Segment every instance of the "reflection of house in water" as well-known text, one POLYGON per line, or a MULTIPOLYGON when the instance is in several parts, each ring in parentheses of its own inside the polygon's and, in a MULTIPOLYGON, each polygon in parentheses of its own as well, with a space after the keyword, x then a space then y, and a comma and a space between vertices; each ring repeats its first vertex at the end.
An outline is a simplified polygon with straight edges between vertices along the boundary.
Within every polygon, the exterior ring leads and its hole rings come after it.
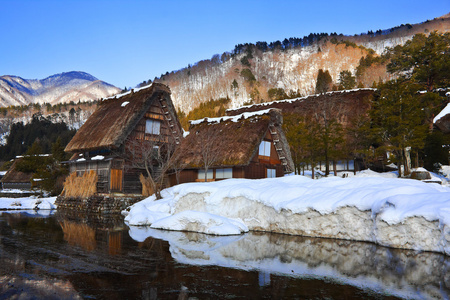
POLYGON ((82 247, 84 249, 88 251, 93 251, 96 247, 95 230, 86 224, 82 223, 78 223, 67 221, 59 222, 64 233, 64 238, 69 244, 69 245, 82 247))
POLYGON ((107 218, 105 218, 106 222, 102 224, 101 220, 95 218, 102 217, 93 215, 91 220, 84 218, 77 219, 75 218, 68 218, 64 214, 66 212, 58 212, 59 216, 59 223, 64 233, 64 240, 68 242, 69 245, 81 247, 87 251, 92 251, 100 249, 107 249, 108 255, 116 255, 121 254, 123 242, 123 231, 125 228, 123 225, 119 226, 107 218))

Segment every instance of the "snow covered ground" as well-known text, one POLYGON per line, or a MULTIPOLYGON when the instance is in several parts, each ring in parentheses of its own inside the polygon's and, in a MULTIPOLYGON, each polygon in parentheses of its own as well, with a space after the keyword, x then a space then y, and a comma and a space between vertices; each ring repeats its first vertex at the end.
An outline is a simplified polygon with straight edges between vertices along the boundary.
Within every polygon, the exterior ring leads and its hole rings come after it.
POLYGON ((249 231, 266 231, 316 237, 324 237, 373 242, 382 245, 399 248, 432 251, 450 254, 450 188, 434 183, 426 183, 415 180, 384 177, 395 177, 394 173, 380 174, 368 170, 349 178, 331 177, 313 180, 305 176, 290 176, 279 178, 254 180, 240 179, 231 179, 215 182, 182 184, 162 191, 163 199, 156 201, 153 196, 135 204, 128 211, 124 211, 125 221, 130 225, 149 225, 153 228, 199 232, 218 235, 233 235, 249 231))
POLYGON ((32 196, 31 197, 15 198, 0 198, 0 210, 31 210, 35 209, 44 210, 49 210, 56 209, 55 200, 56 202, 56 197, 39 198, 32 196))

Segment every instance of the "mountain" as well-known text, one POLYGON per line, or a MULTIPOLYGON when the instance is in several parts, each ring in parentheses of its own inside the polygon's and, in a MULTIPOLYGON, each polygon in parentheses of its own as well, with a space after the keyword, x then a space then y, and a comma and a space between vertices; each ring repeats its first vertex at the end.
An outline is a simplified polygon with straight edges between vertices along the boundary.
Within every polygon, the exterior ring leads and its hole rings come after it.
POLYGON ((20 77, 6 75, 0 77, 0 106, 7 107, 7 106, 26 105, 36 103, 42 104, 45 103, 53 104, 63 103, 94 100, 113 95, 121 91, 119 88, 100 80, 90 74, 83 72, 72 71, 53 75, 41 80, 33 79, 24 79, 20 77))
POLYGON ((402 45, 416 34, 421 33, 427 34, 433 31, 444 32, 450 32, 450 13, 441 17, 418 24, 403 24, 394 28, 350 36, 334 34, 311 34, 302 38, 292 38, 270 43, 262 42, 251 44, 237 45, 232 52, 225 52, 221 55, 215 55, 210 59, 202 60, 191 66, 164 75, 153 80, 168 85, 172 91, 172 98, 176 107, 187 113, 201 104, 212 99, 231 98, 230 107, 234 108, 249 102, 258 103, 271 100, 268 93, 270 89, 283 89, 286 94, 306 96, 314 93, 317 76, 319 69, 328 70, 335 85, 339 83, 339 75, 341 71, 348 70, 356 76, 359 87, 370 87, 376 82, 389 80, 391 75, 386 71, 386 62, 379 58, 387 47, 402 45))

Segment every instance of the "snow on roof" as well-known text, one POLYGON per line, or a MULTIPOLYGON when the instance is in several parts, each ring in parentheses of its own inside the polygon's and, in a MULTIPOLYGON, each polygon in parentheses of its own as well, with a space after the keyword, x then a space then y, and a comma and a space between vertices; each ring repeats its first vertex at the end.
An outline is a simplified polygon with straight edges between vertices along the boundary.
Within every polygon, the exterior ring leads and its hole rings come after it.
POLYGON ((193 120, 189 121, 191 125, 197 125, 203 122, 212 123, 219 123, 223 121, 227 121, 238 122, 238 120, 242 118, 247 119, 252 117, 255 116, 267 114, 274 108, 269 108, 271 109, 262 110, 254 112, 248 112, 244 113, 234 116, 226 116, 214 118, 205 118, 197 120, 193 120))
MULTIPOLYGON (((112 99, 117 99, 135 92, 152 87, 153 84, 152 84, 139 88, 132 89, 126 92, 112 96, 105 98, 104 97, 101 101, 112 99)), ((121 105, 123 106, 127 105, 125 104, 126 105, 121 105)))
POLYGON ((92 157, 91 160, 103 160, 105 157, 101 155, 99 155, 92 157))
MULTIPOLYGON (((310 95, 298 98, 292 99, 278 100, 270 102, 266 102, 258 104, 253 104, 239 107, 235 108, 228 109, 225 111, 231 111, 238 110, 244 108, 250 108, 256 106, 267 106, 271 105, 275 103, 280 103, 284 102, 286 103, 290 103, 298 101, 302 101, 312 97, 318 97, 322 95, 324 94, 322 94, 313 94, 315 95, 310 95)), ((371 88, 361 88, 357 89, 346 90, 336 91, 332 91, 324 93, 325 94, 328 95, 336 94, 341 93, 349 93, 359 91, 374 91, 377 89, 371 88)))
POLYGON ((435 123, 442 118, 448 114, 450 114, 450 103, 448 103, 446 107, 433 119, 433 123, 435 123))

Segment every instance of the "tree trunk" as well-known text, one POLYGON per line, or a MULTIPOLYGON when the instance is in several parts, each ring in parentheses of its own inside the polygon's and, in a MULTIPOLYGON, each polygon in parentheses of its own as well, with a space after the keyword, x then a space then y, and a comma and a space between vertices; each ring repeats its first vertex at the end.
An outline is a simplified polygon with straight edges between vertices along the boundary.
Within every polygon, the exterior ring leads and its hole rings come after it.
POLYGON ((328 176, 330 172, 330 168, 329 167, 330 161, 328 155, 328 151, 329 150, 325 149, 325 176, 328 176))
POLYGON ((335 160, 333 160, 333 163, 334 175, 337 176, 337 165, 335 160))
POLYGON ((315 179, 314 172, 314 167, 312 167, 312 179, 315 179))
POLYGON ((398 177, 400 178, 402 177, 402 173, 403 159, 403 154, 401 149, 400 154, 400 162, 398 168, 398 177))
POLYGON ((405 176, 410 174, 411 172, 411 162, 410 147, 407 147, 403 149, 405 161, 405 167, 404 174, 405 176))

